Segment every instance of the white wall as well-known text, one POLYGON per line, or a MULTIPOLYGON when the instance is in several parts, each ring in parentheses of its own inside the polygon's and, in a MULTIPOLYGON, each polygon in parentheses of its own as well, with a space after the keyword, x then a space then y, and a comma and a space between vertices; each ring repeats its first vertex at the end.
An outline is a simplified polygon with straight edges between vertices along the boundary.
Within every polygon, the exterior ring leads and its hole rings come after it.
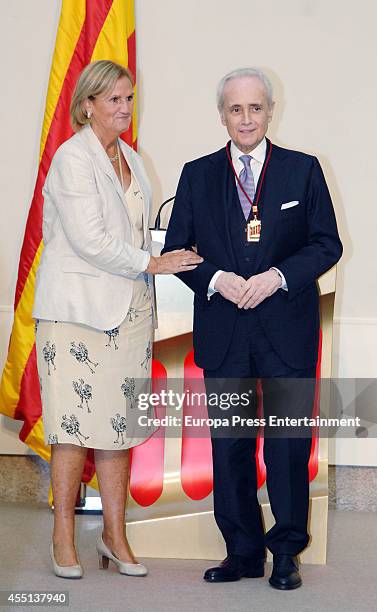
MULTIPOLYGON (((377 311, 375 236, 377 209, 375 202, 375 157, 376 129, 372 122, 376 99, 374 76, 376 5, 373 0, 345 4, 343 0, 266 0, 262 3, 254 0, 238 0, 236 4, 223 0, 136 0, 139 100, 140 113, 139 144, 154 186, 155 206, 174 193, 183 162, 223 146, 226 136, 216 113, 214 94, 217 81, 226 71, 239 66, 254 65, 264 68, 275 85, 276 110, 269 137, 278 144, 316 154, 322 163, 334 201, 345 252, 338 269, 334 358, 334 376, 376 377, 377 311)), ((3 82, 8 83, 0 99, 3 144, 0 155, 0 213, 3 220, 0 244, 0 363, 4 360, 19 251, 36 175, 39 141, 47 82, 60 8, 60 0, 13 0, 0 5, 0 53, 3 60, 3 82)), ((352 463, 352 451, 346 451, 347 462, 352 463)), ((368 455, 367 463, 374 462, 368 455)))

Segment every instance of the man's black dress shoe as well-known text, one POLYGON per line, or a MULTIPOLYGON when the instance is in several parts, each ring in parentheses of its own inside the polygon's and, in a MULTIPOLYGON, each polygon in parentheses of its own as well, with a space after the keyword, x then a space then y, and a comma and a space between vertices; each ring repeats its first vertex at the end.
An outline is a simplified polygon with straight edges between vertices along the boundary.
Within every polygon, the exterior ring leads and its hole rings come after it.
POLYGON ((272 587, 281 590, 291 590, 300 587, 302 583, 298 568, 298 561, 296 556, 289 555, 283 554, 285 555, 273 555, 273 570, 269 582, 272 587))
POLYGON ((228 555, 224 561, 218 566, 210 568, 206 571, 203 577, 207 582, 224 582, 237 581, 244 577, 247 578, 256 578, 264 576, 264 557, 254 559, 237 555, 228 555))

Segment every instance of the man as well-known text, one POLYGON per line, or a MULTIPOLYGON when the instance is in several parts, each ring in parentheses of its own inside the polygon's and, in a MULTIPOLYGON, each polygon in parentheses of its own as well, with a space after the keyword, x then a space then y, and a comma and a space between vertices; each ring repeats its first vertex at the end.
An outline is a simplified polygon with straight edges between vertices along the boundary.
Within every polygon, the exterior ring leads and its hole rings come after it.
MULTIPOLYGON (((221 119, 231 139, 225 148, 184 165, 166 238, 165 250, 196 247, 204 262, 194 270, 177 275, 194 291, 194 347, 196 364, 203 369, 207 387, 225 379, 260 378, 282 384, 264 395, 264 413, 273 414, 279 398, 289 414, 310 414, 313 400, 312 386, 301 396, 302 385, 284 387, 283 380, 314 380, 318 349, 319 327, 319 302, 316 279, 339 261, 342 251, 331 200, 318 160, 312 156, 273 145, 265 136, 273 113, 272 87, 266 75, 258 69, 240 69, 227 74, 219 84, 217 101, 221 119)), ((269 584, 283 591, 301 586, 297 556, 308 544, 307 524, 309 492, 308 469, 311 441, 310 437, 264 437, 264 457, 267 469, 267 486, 275 524, 265 537, 258 500, 255 455, 255 436, 217 437, 212 434, 215 518, 225 540, 228 556, 220 565, 206 571, 204 579, 210 582, 223 582, 264 575, 265 545, 273 552, 273 569, 269 584)))

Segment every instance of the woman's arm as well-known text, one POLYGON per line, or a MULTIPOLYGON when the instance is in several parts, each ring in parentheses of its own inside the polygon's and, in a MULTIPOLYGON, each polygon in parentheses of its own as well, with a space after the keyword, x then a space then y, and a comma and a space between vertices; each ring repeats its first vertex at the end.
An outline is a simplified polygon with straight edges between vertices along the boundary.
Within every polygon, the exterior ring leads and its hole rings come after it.
POLYGON ((101 197, 97 190, 94 173, 91 161, 82 151, 70 144, 69 148, 62 146, 57 152, 53 160, 43 194, 49 195, 57 209, 64 232, 74 251, 90 264, 111 273, 134 279, 142 272, 146 271, 152 274, 169 274, 193 269, 204 260, 195 253, 183 250, 158 257, 153 257, 146 251, 134 247, 109 233, 104 222, 101 197))

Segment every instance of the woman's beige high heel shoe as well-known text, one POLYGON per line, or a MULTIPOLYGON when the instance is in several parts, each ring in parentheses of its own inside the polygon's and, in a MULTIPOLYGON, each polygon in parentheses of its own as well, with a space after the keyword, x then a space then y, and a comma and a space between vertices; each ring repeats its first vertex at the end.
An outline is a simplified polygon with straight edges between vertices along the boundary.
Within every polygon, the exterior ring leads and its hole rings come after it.
POLYGON ((133 576, 143 576, 147 575, 148 571, 144 565, 139 563, 135 564, 135 563, 124 562, 115 557, 112 553, 104 543, 102 537, 103 536, 99 536, 96 546, 99 558, 99 565, 100 569, 107 569, 109 564, 109 560, 112 560, 118 569, 119 573, 128 575, 133 576))
POLYGON ((56 576, 64 578, 77 579, 83 577, 83 570, 81 565, 63 566, 58 565, 55 560, 53 547, 53 543, 51 543, 50 548, 50 553, 53 566, 53 570, 56 576))

